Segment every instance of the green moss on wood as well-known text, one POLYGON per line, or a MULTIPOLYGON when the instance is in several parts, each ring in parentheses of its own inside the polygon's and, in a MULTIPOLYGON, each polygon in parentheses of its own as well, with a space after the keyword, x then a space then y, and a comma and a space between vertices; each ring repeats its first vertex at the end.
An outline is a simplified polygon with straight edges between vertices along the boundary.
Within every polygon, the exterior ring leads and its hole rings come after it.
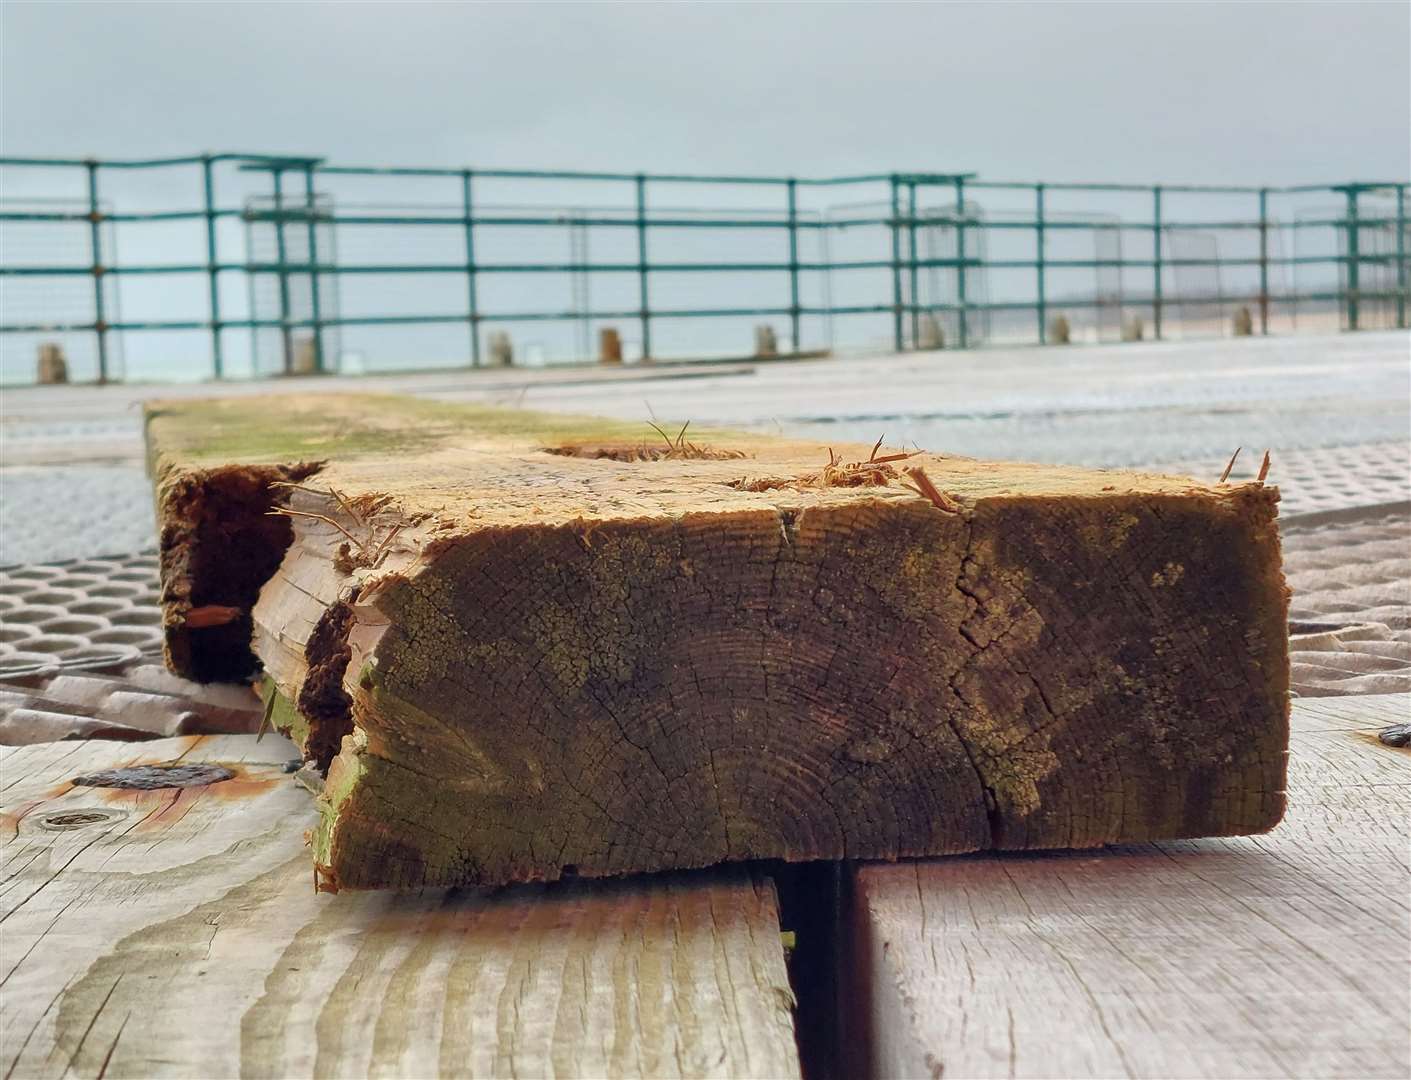
POLYGON ((281 694, 273 680, 266 676, 261 679, 260 695, 264 703, 268 725, 294 742, 302 751, 306 750, 310 728, 307 721, 288 698, 281 694))
MULTIPOLYGON (((510 437, 531 429, 547 446, 616 441, 629 445, 650 445, 662 438, 648 422, 626 422, 562 414, 536 413, 485 405, 455 403, 398 395, 327 395, 287 398, 251 397, 153 403, 145 411, 150 442, 165 460, 190 464, 284 462, 348 458, 384 454, 421 454, 464 434, 510 437)), ((705 431, 696 438, 720 438, 730 433, 705 431)))

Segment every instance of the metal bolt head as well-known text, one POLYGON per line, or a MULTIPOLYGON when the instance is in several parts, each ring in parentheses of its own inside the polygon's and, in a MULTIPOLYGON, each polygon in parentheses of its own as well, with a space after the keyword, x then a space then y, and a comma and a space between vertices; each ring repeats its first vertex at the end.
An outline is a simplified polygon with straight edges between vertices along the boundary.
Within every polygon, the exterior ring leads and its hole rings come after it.
POLYGON ((203 786, 228 780, 236 776, 233 771, 222 766, 210 764, 155 764, 108 770, 74 777, 72 783, 76 786, 85 786, 135 790, 149 790, 203 786))
POLYGON ((1398 748, 1404 748, 1411 744, 1411 723, 1402 723, 1388 726, 1379 733, 1380 741, 1387 745, 1398 748))

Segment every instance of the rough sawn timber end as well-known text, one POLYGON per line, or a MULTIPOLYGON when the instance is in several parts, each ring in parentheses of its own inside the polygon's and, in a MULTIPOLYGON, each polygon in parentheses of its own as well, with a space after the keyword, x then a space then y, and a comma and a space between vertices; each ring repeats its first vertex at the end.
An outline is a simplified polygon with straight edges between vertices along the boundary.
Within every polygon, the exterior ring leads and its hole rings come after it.
POLYGON ((158 492, 170 659, 179 670, 206 676, 259 659, 306 754, 330 766, 313 847, 329 887, 415 887, 620 874, 752 859, 886 858, 1254 833, 1272 827, 1283 813, 1288 699, 1286 608, 1273 487, 1014 463, 714 432, 386 397, 322 395, 156 405, 149 413, 148 438, 158 492), (191 629, 182 620, 198 600, 249 609, 248 622, 191 629), (240 599, 214 599, 230 566, 244 575, 240 599), (232 478, 264 488, 243 502, 224 495, 232 478))

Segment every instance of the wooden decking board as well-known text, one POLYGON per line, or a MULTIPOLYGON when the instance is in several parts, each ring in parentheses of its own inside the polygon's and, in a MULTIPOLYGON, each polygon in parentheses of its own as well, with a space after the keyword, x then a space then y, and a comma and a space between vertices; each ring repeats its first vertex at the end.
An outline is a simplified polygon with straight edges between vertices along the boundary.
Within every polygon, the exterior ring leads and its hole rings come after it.
POLYGON ((1411 832, 1411 752, 1379 744, 1377 730, 1411 713, 1411 695, 1295 701, 1287 819, 1267 836, 1116 847, 1099 853, 977 857, 861 867, 853 877, 853 962, 850 985, 865 1018, 860 1070, 872 1076, 1019 1077, 1136 1076, 1165 1077, 1406 1077, 1411 1071, 1411 922, 1408 836, 1411 832))
MULTIPOLYGON (((739 872, 518 888, 483 898, 454 892, 315 894, 301 835, 314 819, 308 796, 283 769, 294 748, 279 739, 231 735, 144 743, 64 742, 0 751, 0 1068, 5 1076, 600 1075, 798 1075, 772 888, 739 872), (70 786, 71 777, 129 763, 222 761, 238 776, 214 787, 137 792, 70 786), (51 816, 78 812, 123 815, 57 832, 51 816)), ((1092 853, 984 856, 860 868, 853 881, 855 955, 839 1018, 865 1053, 847 1076, 1404 1076, 1411 1065, 1407 839, 1411 799, 1411 754, 1380 745, 1374 732, 1411 710, 1407 696, 1299 701, 1295 707, 1289 819, 1271 834, 1254 838, 1162 843, 1092 853)))
POLYGON ((4 1077, 589 1076, 797 1077, 799 1070, 773 886, 744 872, 518 887, 487 896, 456 892, 316 894, 304 834, 316 817, 310 797, 283 768, 295 748, 279 737, 228 736, 172 739, 135 745, 110 742, 56 743, 1 750, 3 858, 0 886, 0 1072, 4 1077), (73 776, 129 764, 177 760, 232 764, 237 778, 207 787, 136 792, 70 785, 73 776), (79 812, 122 815, 56 832, 53 816, 79 812))

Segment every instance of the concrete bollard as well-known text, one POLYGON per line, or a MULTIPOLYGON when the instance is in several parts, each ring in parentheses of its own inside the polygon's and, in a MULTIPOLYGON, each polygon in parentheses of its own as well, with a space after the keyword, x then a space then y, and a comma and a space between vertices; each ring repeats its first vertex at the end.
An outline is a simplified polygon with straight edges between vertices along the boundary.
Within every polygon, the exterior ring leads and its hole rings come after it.
POLYGON ((938 350, 944 348, 944 336, 942 328, 935 316, 929 313, 924 313, 919 316, 917 332, 917 347, 922 350, 938 350))
POLYGON ((1060 314, 1051 320, 1048 333, 1048 343, 1058 345, 1065 345, 1071 343, 1071 326, 1066 316, 1060 314))
POLYGON ((755 352, 755 358, 773 358, 778 356, 777 338, 773 327, 768 324, 757 324, 754 330, 755 352))
POLYGON ((513 347, 509 332, 501 330, 493 330, 488 333, 487 338, 488 366, 495 367, 508 367, 513 365, 513 347))
POLYGON ((603 364, 621 364, 623 359, 621 337, 615 328, 605 327, 600 330, 599 341, 599 362, 603 364))
POLYGON ((1252 315, 1248 307, 1240 307, 1233 317, 1233 336, 1253 336, 1253 326, 1252 315))
POLYGON ((293 348, 291 362, 291 373, 298 375, 315 374, 318 370, 318 359, 314 337, 310 335, 299 335, 293 341, 293 348))
POLYGON ((62 346, 56 343, 41 343, 38 347, 37 383, 41 385, 65 384, 69 381, 67 363, 62 346))
POLYGON ((1122 327, 1121 338, 1122 342, 1138 342, 1143 340, 1144 334, 1144 322, 1139 316, 1135 316, 1125 322, 1122 327))

